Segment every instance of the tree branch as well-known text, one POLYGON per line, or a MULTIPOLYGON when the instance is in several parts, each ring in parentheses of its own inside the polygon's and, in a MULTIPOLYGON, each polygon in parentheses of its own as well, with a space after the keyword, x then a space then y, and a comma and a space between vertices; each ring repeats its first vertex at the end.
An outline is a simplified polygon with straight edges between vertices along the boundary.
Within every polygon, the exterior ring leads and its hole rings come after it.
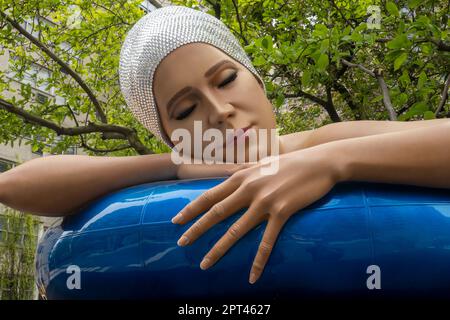
POLYGON ((50 129, 54 131, 59 135, 75 136, 84 134, 95 133, 113 133, 120 134, 125 139, 127 139, 131 146, 140 154, 153 154, 154 152, 147 148, 138 138, 136 130, 120 126, 108 124, 98 124, 90 122, 85 127, 62 127, 55 123, 39 117, 21 108, 16 107, 7 101, 0 98, 0 109, 6 110, 8 112, 15 114, 23 119, 27 122, 39 125, 50 129))
POLYGON ((435 114, 436 117, 440 112, 444 106, 448 97, 448 93, 450 82, 450 72, 447 76, 447 78, 444 85, 444 88, 441 95, 441 99, 435 114))
POLYGON ((333 121, 334 122, 341 122, 341 120, 335 108, 333 103, 332 96, 331 86, 327 85, 326 87, 327 103, 325 108, 333 121))
POLYGON ((48 48, 42 43, 32 35, 23 28, 16 21, 12 19, 7 15, 4 12, 0 11, 0 15, 14 27, 17 31, 28 39, 40 49, 44 52, 53 60, 59 65, 60 65, 62 70, 69 74, 83 89, 86 93, 93 104, 102 123, 107 123, 107 119, 101 107, 99 102, 94 94, 87 84, 83 81, 79 75, 74 71, 48 48))
POLYGON ((441 40, 431 39, 429 41, 436 45, 439 51, 443 51, 450 52, 450 44, 448 44, 441 40))
POLYGON ((346 22, 349 26, 354 28, 355 27, 345 16, 341 10, 336 4, 334 1, 335 0, 330 0, 330 2, 332 5, 338 12, 341 16, 346 22))
POLYGON ((83 141, 82 140, 81 145, 82 147, 93 152, 98 153, 107 153, 112 152, 119 151, 127 149, 131 147, 130 145, 126 145, 120 146, 116 148, 112 149, 99 149, 93 148, 89 146, 83 141))
POLYGON ((245 43, 245 45, 247 45, 249 44, 246 38, 244 37, 243 32, 242 25, 239 13, 238 8, 236 1, 237 0, 232 0, 233 5, 235 9, 236 13, 237 20, 239 25, 240 33, 241 36, 245 43))
POLYGON ((336 81, 334 83, 333 81, 333 86, 336 91, 340 93, 340 94, 347 103, 349 107, 352 111, 355 117, 355 120, 361 120, 362 116, 360 112, 360 108, 355 104, 351 95, 347 88, 342 84, 336 81))
POLYGON ((308 93, 301 90, 294 94, 285 94, 283 95, 287 98, 294 98, 303 97, 308 99, 322 106, 323 107, 325 107, 327 103, 326 101, 320 98, 308 93))
POLYGON ((409 99, 408 100, 404 106, 403 106, 398 110, 397 114, 400 115, 407 111, 413 106, 416 101, 417 100, 413 97, 409 99))
MULTIPOLYGON (((437 46, 438 51, 443 51, 450 52, 450 44, 447 43, 442 40, 438 39, 430 38, 425 38, 421 39, 418 39, 412 40, 416 43, 421 43, 430 42, 437 46)), ((381 38, 374 40, 379 43, 385 43, 390 41, 394 39, 391 38, 381 38)))
MULTIPOLYGON (((114 24, 110 24, 99 29, 80 39, 77 39, 78 44, 82 45, 83 44, 92 37, 103 31, 104 31, 110 28, 119 26, 123 23, 112 23, 114 24)), ((68 51, 69 51, 73 48, 71 47, 66 50, 63 51, 68 54, 69 54, 68 51)))
POLYGON ((221 16, 221 11, 220 0, 219 1, 215 3, 209 0, 206 0, 206 2, 208 2, 213 8, 215 12, 215 17, 220 20, 221 16))
POLYGON ((333 106, 329 104, 329 102, 324 100, 309 93, 300 90, 295 93, 291 93, 285 94, 283 95, 287 98, 294 98, 303 97, 308 99, 318 104, 324 108, 327 112, 331 119, 335 122, 340 122, 341 120, 333 106))
POLYGON ((388 88, 382 74, 381 70, 378 70, 372 71, 363 66, 359 64, 350 63, 350 62, 344 59, 341 59, 342 63, 350 67, 358 68, 364 72, 375 78, 377 80, 381 90, 383 97, 383 101, 384 105, 388 112, 390 120, 394 121, 397 120, 397 115, 393 107, 390 97, 388 88))
POLYGON ((118 14, 110 9, 94 1, 91 3, 101 8, 110 13, 114 16, 118 18, 123 24, 130 25, 130 23, 126 22, 123 18, 123 17, 118 14))
POLYGON ((381 70, 376 70, 378 71, 375 71, 376 78, 378 82, 383 95, 383 101, 386 108, 389 114, 389 118, 393 121, 397 120, 397 115, 392 104, 390 97, 389 91, 383 76, 381 70))
POLYGON ((376 76, 374 72, 359 64, 355 64, 348 61, 344 59, 341 59, 341 62, 345 65, 349 67, 358 68, 364 72, 368 74, 373 77, 377 77, 376 76))

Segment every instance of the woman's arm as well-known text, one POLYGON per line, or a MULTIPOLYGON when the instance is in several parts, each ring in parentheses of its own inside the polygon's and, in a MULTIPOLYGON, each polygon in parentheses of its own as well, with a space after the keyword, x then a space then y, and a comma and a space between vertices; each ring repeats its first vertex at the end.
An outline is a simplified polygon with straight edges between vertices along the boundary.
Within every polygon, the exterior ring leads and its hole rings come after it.
POLYGON ((273 175, 264 175, 260 169, 266 164, 259 164, 232 175, 230 178, 210 189, 184 207, 172 220, 173 223, 184 225, 202 213, 206 212, 184 232, 178 241, 179 246, 191 245, 208 230, 235 213, 241 208, 247 208, 243 215, 237 219, 204 257, 199 267, 206 269, 214 265, 240 239, 251 230, 267 219, 267 223, 250 272, 249 282, 253 283, 261 276, 278 236, 284 225, 293 214, 320 199, 331 190, 337 182, 350 180, 391 183, 432 187, 450 188, 450 122, 446 121, 435 122, 432 126, 423 126, 412 129, 344 139, 326 143, 284 154, 271 160, 279 162, 278 169, 273 175))
POLYGON ((450 188, 450 121, 441 121, 432 126, 415 128, 411 130, 387 133, 364 137, 353 138, 327 143, 314 148, 323 148, 323 152, 327 153, 329 158, 338 169, 341 181, 351 180, 362 181, 392 183, 431 187, 450 188))
POLYGON ((116 190, 130 186, 153 181, 177 179, 177 166, 170 160, 170 153, 162 154, 143 155, 126 157, 104 157, 77 155, 57 155, 38 158, 28 161, 0 175, 0 202, 15 209, 39 215, 52 216, 62 216, 71 214, 89 201, 116 190))
POLYGON ((306 134, 300 137, 298 145, 295 149, 297 150, 306 148, 333 141, 357 137, 367 136, 392 132, 395 132, 414 129, 433 126, 450 121, 450 119, 432 119, 434 120, 410 121, 383 121, 369 120, 349 121, 332 123, 313 130, 306 131, 306 134))

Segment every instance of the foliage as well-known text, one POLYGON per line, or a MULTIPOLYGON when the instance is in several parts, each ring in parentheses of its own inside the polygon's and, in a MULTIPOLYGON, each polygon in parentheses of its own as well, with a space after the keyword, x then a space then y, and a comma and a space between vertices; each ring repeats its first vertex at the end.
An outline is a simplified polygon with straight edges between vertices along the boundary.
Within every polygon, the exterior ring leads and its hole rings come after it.
MULTIPOLYGON (((174 0, 173 3, 204 10, 222 20, 237 37, 265 80, 268 95, 274 106, 281 131, 285 133, 307 129, 334 121, 365 119, 379 120, 383 119, 406 120, 450 116, 450 109, 446 93, 450 79, 449 2, 434 0, 401 0, 397 1, 363 0, 323 0, 224 0, 174 0), (379 28, 372 23, 377 14, 368 9, 374 5, 379 9, 380 19, 379 28), (327 116, 318 117, 318 110, 327 116)), ((127 32, 144 13, 138 6, 142 1, 80 0, 57 1, 53 0, 4 0, 1 5, 0 44, 4 54, 11 53, 9 60, 17 76, 22 77, 32 61, 53 71, 47 87, 54 86, 56 93, 66 100, 61 106, 51 99, 43 104, 35 102, 30 85, 22 84, 13 97, 0 96, 0 143, 29 137, 34 150, 55 142, 51 152, 60 153, 72 145, 79 145, 92 154, 128 155, 170 151, 141 126, 127 109, 118 85, 118 62, 121 45, 127 32), (15 27, 14 22, 19 23, 37 16, 50 18, 54 23, 41 19, 34 24, 34 31, 40 32, 34 43, 15 27), (83 115, 84 120, 74 123, 74 127, 90 128, 89 132, 76 133, 59 130, 64 119, 74 119, 74 114, 83 115), (29 116, 52 122, 53 126, 29 116), (25 116, 18 111, 28 110, 25 116)), ((0 91, 12 92, 11 80, 4 71, 0 76, 0 91)))
POLYGON ((29 0, 23 1, 5 0, 1 2, 0 39, 0 51, 9 58, 9 63, 16 79, 21 81, 20 85, 13 81, 6 70, 0 73, 0 143, 12 142, 17 139, 31 145, 34 151, 40 149, 53 153, 60 153, 75 145, 84 148, 88 154, 107 154, 98 150, 119 150, 108 154, 119 156, 131 155, 167 151, 167 147, 155 140, 144 127, 137 122, 125 105, 118 83, 118 64, 121 45, 127 32, 144 13, 138 6, 142 1, 79 1, 29 0), (44 92, 53 87, 54 93, 65 99, 62 103, 53 98, 44 103, 37 102, 31 87, 24 78, 36 83, 44 92), (32 63, 42 69, 51 71, 51 76, 46 79, 30 72, 32 63), (63 126, 81 129, 89 128, 88 132, 80 134, 54 130, 63 126), (23 117, 17 113, 25 109, 28 113, 23 117), (25 28, 25 32, 20 32, 16 24, 25 28), (95 123, 98 127, 88 128, 90 123, 95 123), (25 21, 30 21, 34 23, 25 27, 25 21), (25 33, 35 37, 34 43, 25 33), (10 103, 14 108, 6 106, 6 102, 10 103), (63 120, 72 125, 63 124, 63 120), (38 121, 31 116, 37 117, 38 121))
POLYGON ((1 225, 3 230, 1 234, 0 245, 0 295, 2 300, 25 300, 33 298, 34 284, 34 260, 37 241, 37 229, 39 222, 35 217, 14 210, 6 207, 1 217, 2 221, 1 225))
MULTIPOLYGON (((305 109, 305 105, 313 104, 321 107, 329 116, 324 122, 361 119, 379 120, 383 119, 404 120, 450 116, 448 98, 443 92, 446 80, 448 89, 450 68, 449 3, 444 1, 428 0, 391 1, 309 0, 302 1, 282 0, 244 0, 212 1, 181 1, 175 3, 195 7, 206 5, 211 8, 210 13, 220 17, 243 43, 248 54, 252 57, 254 64, 265 78, 269 96, 277 107, 287 100, 302 98, 296 104, 297 108, 305 109), (380 18, 379 29, 372 23, 375 16, 371 7, 378 6, 380 18), (394 114, 390 117, 383 95, 390 100, 394 114), (379 80, 384 80, 388 90, 382 93, 379 80), (363 72, 363 67, 374 74, 363 72), (344 65, 344 60, 352 66, 344 65)), ((292 109, 288 114, 279 113, 279 126, 286 131, 299 131, 305 112, 292 109), (293 127, 292 122, 300 125, 293 127)), ((306 108, 312 115, 316 112, 315 108, 306 108)))

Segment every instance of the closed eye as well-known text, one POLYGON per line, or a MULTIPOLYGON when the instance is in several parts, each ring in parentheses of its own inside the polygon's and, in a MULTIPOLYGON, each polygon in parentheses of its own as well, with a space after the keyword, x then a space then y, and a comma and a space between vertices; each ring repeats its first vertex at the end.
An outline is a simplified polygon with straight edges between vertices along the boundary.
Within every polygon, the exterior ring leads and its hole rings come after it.
POLYGON ((236 79, 237 77, 237 72, 235 72, 229 76, 226 80, 219 85, 219 88, 221 88, 225 86, 236 79))
POLYGON ((181 120, 189 116, 195 108, 196 106, 196 104, 194 104, 194 105, 190 107, 182 112, 177 116, 176 115, 176 120, 181 120))
MULTIPOLYGON (((196 104, 194 104, 194 105, 185 110, 178 115, 175 119, 178 120, 182 120, 189 116, 192 113, 196 106, 196 104)), ((232 74, 226 79, 218 86, 220 88, 224 87, 228 84, 234 81, 237 77, 237 72, 235 72, 232 74)))

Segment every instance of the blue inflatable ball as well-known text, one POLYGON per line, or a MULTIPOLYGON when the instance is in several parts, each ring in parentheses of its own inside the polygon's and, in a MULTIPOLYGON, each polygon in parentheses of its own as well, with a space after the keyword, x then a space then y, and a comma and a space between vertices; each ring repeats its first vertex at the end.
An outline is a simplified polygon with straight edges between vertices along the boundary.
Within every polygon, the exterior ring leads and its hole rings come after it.
POLYGON ((235 220, 245 212, 245 208, 221 223, 216 225, 190 246, 178 247, 176 241, 200 216, 185 225, 173 225, 170 220, 185 206, 205 191, 222 182, 225 178, 208 179, 166 181, 133 186, 104 196, 86 205, 78 214, 65 218, 62 223, 47 230, 38 245, 36 263, 38 284, 41 294, 48 299, 179 299, 195 298, 210 299, 247 297, 276 299, 281 297, 358 296, 375 294, 389 296, 450 296, 450 190, 401 185, 358 182, 345 182, 337 184, 328 194, 291 217, 282 229, 263 274, 253 286, 247 281, 266 223, 261 224, 238 241, 221 260, 207 270, 201 270, 199 265, 203 257, 221 237, 235 220))

